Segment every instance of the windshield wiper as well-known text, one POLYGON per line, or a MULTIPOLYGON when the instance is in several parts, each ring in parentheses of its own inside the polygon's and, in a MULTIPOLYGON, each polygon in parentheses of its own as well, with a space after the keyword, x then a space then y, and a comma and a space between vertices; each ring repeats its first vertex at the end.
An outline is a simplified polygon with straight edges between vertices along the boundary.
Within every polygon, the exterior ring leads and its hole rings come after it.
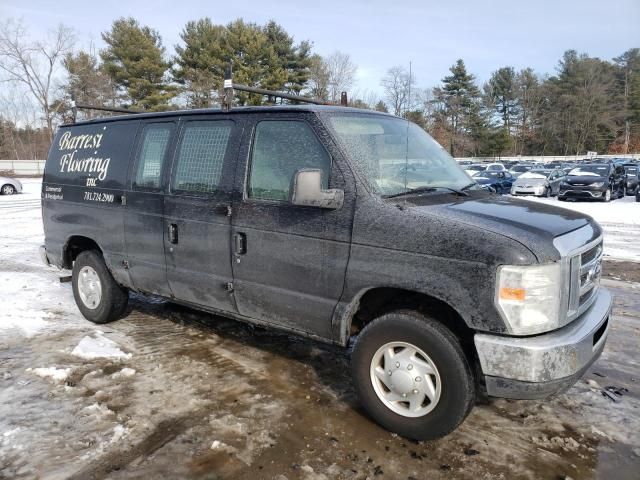
POLYGON ((454 189, 449 187, 435 186, 424 186, 405 190, 407 191, 387 195, 383 195, 383 198, 394 198, 407 195, 438 191, 440 189, 447 190, 460 196, 470 196, 467 192, 460 190, 454 189))
POLYGON ((472 187, 477 185, 477 183, 476 182, 472 182, 460 188, 460 191, 463 192, 471 188, 472 187))

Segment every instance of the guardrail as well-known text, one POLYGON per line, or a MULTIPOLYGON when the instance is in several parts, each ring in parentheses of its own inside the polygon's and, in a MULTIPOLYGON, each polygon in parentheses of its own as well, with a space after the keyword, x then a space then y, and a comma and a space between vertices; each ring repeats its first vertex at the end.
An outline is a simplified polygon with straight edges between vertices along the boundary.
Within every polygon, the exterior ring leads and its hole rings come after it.
POLYGON ((12 171, 16 175, 42 175, 44 170, 45 160, 0 160, 0 171, 12 171))
POLYGON ((485 162, 498 163, 504 161, 531 162, 547 163, 552 162, 567 162, 591 158, 620 158, 640 160, 640 153, 633 154, 622 154, 600 155, 593 156, 585 155, 551 156, 529 156, 525 155, 519 156, 483 157, 456 157, 455 160, 459 162, 462 161, 471 161, 474 163, 487 163, 485 162))

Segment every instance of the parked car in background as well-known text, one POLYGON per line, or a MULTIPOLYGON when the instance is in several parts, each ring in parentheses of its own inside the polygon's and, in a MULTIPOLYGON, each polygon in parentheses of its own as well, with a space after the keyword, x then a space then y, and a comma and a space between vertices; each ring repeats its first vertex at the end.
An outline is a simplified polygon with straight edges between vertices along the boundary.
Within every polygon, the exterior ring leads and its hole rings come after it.
POLYGON ((481 187, 499 194, 509 193, 511 191, 511 187, 515 179, 512 174, 507 171, 489 171, 487 170, 483 172, 478 172, 472 176, 473 180, 481 186, 481 187))
POLYGON ((509 171, 513 176, 517 178, 518 177, 524 173, 534 168, 534 164, 516 164, 509 169, 509 171))
POLYGON ((9 177, 0 176, 0 193, 3 195, 11 195, 17 193, 21 193, 23 189, 22 183, 18 179, 14 179, 9 177))
POLYGON ((503 163, 491 163, 486 166, 486 170, 489 171, 505 171, 506 169, 503 163))
POLYGON ((625 181, 624 168, 620 165, 612 163, 607 164, 584 164, 571 170, 561 183, 558 198, 561 202, 568 199, 595 199, 607 202, 615 198, 619 198, 625 196, 625 181))
POLYGON ((626 184, 625 187, 626 195, 636 195, 638 192, 639 178, 640 168, 638 164, 634 163, 628 163, 623 165, 625 172, 625 180, 626 184))
POLYGON ((543 168, 550 170, 558 169, 563 167, 563 163, 559 162, 548 162, 550 163, 545 163, 543 166, 543 168))
POLYGON ((485 171, 486 169, 486 165, 480 164, 474 164, 470 165, 464 166, 464 170, 471 176, 478 172, 485 171))
POLYGON ((519 176, 512 185, 511 190, 511 195, 525 195, 544 196, 549 197, 557 195, 559 191, 561 181, 566 175, 564 171, 560 169, 533 169, 519 176))

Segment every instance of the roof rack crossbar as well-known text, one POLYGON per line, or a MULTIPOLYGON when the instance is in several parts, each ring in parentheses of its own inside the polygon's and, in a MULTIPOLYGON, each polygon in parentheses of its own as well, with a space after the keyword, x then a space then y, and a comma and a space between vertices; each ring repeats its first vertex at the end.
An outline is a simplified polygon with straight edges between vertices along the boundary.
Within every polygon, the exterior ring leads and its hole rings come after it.
POLYGON ((97 106, 81 104, 75 104, 74 108, 80 109, 87 110, 108 111, 106 112, 123 113, 132 114, 139 113, 143 113, 142 111, 123 108, 113 107, 109 107, 97 106))
MULTIPOLYGON (((298 102, 319 105, 338 105, 336 103, 314 98, 277 91, 270 90, 241 84, 233 83, 232 76, 232 64, 230 61, 225 70, 224 75, 223 92, 221 104, 222 109, 226 111, 230 110, 232 106, 234 94, 234 90, 237 90, 262 95, 290 100, 298 102)), ((348 106, 347 92, 341 92, 341 97, 339 105, 348 106)))

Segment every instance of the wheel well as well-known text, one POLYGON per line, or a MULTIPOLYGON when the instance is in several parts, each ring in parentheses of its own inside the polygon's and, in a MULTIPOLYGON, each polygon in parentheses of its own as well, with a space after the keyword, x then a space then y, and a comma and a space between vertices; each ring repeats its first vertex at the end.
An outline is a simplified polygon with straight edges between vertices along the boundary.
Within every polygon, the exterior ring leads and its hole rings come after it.
POLYGON ((372 320, 388 312, 401 309, 410 309, 428 315, 446 327, 459 339, 464 352, 471 365, 478 365, 477 354, 473 343, 474 330, 469 328, 458 312, 445 302, 429 295, 402 289, 382 287, 369 290, 361 297, 357 309, 351 320, 350 331, 350 336, 356 335, 372 320))
POLYGON ((81 252, 89 250, 96 250, 101 252, 101 249, 95 241, 87 237, 81 236, 71 236, 64 247, 63 256, 63 267, 68 269, 72 268, 73 262, 81 252))

